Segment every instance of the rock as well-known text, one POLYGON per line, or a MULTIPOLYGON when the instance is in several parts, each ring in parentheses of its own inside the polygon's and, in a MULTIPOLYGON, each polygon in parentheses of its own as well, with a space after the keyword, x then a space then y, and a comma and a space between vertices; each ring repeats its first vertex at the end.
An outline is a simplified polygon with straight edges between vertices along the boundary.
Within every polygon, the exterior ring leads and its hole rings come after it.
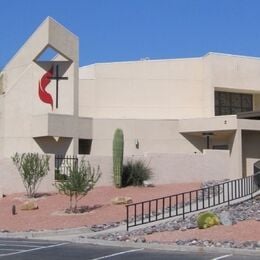
POLYGON ((153 230, 149 228, 150 229, 145 230, 145 232, 148 236, 149 235, 153 233, 153 230))
POLYGON ((187 227, 186 226, 182 226, 180 229, 180 231, 186 231, 187 229, 187 227))
POLYGON ((21 205, 21 210, 35 210, 39 208, 36 202, 32 201, 27 201, 21 205))
POLYGON ((193 229, 197 228, 197 225, 193 223, 188 223, 187 225, 187 229, 193 229))
POLYGON ((259 248, 260 248, 260 240, 256 242, 256 247, 259 248))
POLYGON ((203 246, 204 246, 208 247, 209 245, 209 240, 208 242, 207 240, 203 242, 203 246))
POLYGON ((228 226, 232 225, 233 223, 232 224, 232 219, 230 213, 226 211, 224 211, 219 214, 220 221, 223 225, 228 226))
POLYGON ((146 241, 147 240, 143 237, 141 237, 137 239, 136 242, 137 243, 145 243, 146 241))
POLYGON ((181 240, 177 240, 174 242, 178 245, 185 245, 185 241, 181 240))
POLYGON ((260 201, 260 195, 257 195, 255 198, 255 200, 260 201))
POLYGON ((124 236, 118 236, 117 240, 118 239, 120 241, 125 241, 129 239, 130 238, 126 235, 122 235, 124 236))
POLYGON ((223 245, 219 242, 216 242, 215 246, 217 247, 221 247, 223 245))
POLYGON ((6 229, 1 229, 0 232, 3 233, 9 233, 10 231, 6 229))
POLYGON ((143 181, 144 188, 145 187, 154 187, 155 185, 150 181, 147 180, 143 181))
POLYGON ((198 241, 197 240, 193 240, 191 243, 191 245, 197 245, 198 241))
POLYGON ((112 199, 112 204, 116 205, 129 204, 133 202, 132 199, 133 198, 127 197, 114 197, 116 198, 112 199))

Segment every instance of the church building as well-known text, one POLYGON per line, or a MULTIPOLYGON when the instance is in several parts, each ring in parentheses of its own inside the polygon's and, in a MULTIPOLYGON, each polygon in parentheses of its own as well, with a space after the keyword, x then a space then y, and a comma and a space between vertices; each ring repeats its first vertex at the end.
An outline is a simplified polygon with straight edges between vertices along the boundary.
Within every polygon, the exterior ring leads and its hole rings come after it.
POLYGON ((103 173, 102 185, 110 184, 112 171, 112 141, 115 130, 120 127, 123 131, 125 144, 124 149, 125 160, 133 158, 141 158, 148 162, 154 171, 154 183, 185 182, 227 178, 231 179, 254 174, 254 163, 260 159, 260 58, 213 53, 209 53, 202 57, 192 58, 157 60, 145 60, 106 63, 100 63, 79 67, 79 38, 49 16, 38 28, 0 72, 0 162, 9 159, 14 153, 35 152, 56 155, 85 155, 88 160, 94 164, 99 164, 103 173), (57 54, 50 59, 44 58, 45 53, 51 50, 57 54))

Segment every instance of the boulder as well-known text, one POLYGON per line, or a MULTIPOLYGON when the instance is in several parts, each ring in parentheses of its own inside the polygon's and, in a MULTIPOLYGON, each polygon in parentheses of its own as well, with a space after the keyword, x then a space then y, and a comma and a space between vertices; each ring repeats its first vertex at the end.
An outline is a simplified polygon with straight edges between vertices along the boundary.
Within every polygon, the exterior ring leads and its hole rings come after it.
POLYGON ((131 197, 127 197, 119 196, 120 197, 116 197, 112 199, 112 204, 116 205, 129 204, 133 202, 131 197))
POLYGON ((27 201, 21 205, 21 210, 35 210, 39 208, 36 202, 32 201, 27 201))
POLYGON ((150 181, 145 180, 144 182, 143 180, 143 186, 146 187, 154 187, 155 185, 150 181))
POLYGON ((260 200, 260 195, 256 195, 258 196, 255 196, 255 200, 260 200))
POLYGON ((232 218, 229 212, 225 211, 224 211, 220 213, 219 216, 221 224, 227 226, 233 225, 233 223, 232 218))

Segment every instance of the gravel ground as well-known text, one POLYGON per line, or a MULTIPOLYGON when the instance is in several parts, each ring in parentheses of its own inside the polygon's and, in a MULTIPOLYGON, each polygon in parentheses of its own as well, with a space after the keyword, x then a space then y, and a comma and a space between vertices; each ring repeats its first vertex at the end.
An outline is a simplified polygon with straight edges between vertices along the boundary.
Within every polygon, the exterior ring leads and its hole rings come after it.
POLYGON ((85 207, 89 207, 89 212, 78 214, 67 214, 63 211, 69 206, 69 200, 67 196, 58 194, 40 194, 43 195, 35 200, 39 207, 39 210, 27 211, 20 210, 21 204, 27 200, 24 194, 12 194, 0 199, 0 231, 32 231, 54 229, 58 229, 78 227, 88 226, 94 229, 98 225, 102 227, 101 229, 108 228, 119 225, 121 221, 126 218, 126 211, 124 205, 112 205, 111 200, 117 196, 127 196, 132 198, 133 202, 169 195, 182 192, 187 190, 199 188, 200 184, 198 183, 188 183, 183 184, 179 184, 159 185, 155 187, 129 187, 118 189, 111 187, 98 187, 88 193, 89 194, 79 202, 79 206, 85 207), (17 213, 16 215, 12 215, 12 206, 15 205, 17 213))
POLYGON ((229 225, 221 225, 212 227, 204 230, 198 229, 196 223, 197 215, 192 215, 185 218, 185 220, 180 219, 176 219, 148 227, 132 231, 112 233, 94 236, 94 238, 115 241, 151 242, 155 242, 179 245, 204 246, 207 247, 223 247, 260 249, 260 196, 254 199, 230 206, 223 206, 213 210, 219 217, 224 212, 228 217, 230 222, 229 225))

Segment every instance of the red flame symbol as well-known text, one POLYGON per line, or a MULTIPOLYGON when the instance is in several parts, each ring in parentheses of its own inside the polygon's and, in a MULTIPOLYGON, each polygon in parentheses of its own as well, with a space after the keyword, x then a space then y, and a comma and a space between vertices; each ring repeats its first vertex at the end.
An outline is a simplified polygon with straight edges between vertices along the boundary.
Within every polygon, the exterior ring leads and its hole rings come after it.
POLYGON ((50 83, 51 79, 50 79, 53 75, 53 66, 52 66, 49 71, 48 71, 44 74, 39 82, 39 91, 38 93, 41 100, 42 101, 51 105, 53 111, 53 100, 51 95, 45 90, 49 83, 50 83))

